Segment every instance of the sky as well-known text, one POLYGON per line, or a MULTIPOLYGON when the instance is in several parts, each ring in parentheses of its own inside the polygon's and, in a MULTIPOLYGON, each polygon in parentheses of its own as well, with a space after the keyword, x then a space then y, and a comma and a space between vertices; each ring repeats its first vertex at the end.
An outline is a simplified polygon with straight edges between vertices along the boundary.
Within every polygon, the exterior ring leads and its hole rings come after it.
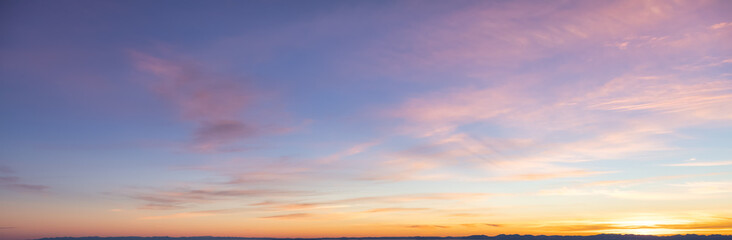
POLYGON ((439 236, 518 234, 587 235, 606 233, 657 234, 732 234, 732 25, 732 1, 462 1, 168 1, 70 1, 0 1, 0 239, 70 236, 196 236, 287 237, 439 236))

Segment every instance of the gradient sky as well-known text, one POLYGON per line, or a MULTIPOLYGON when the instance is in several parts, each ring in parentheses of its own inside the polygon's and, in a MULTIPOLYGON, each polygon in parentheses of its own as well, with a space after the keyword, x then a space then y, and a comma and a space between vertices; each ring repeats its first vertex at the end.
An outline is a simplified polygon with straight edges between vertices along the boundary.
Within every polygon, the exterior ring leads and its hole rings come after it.
POLYGON ((200 235, 256 237, 447 236, 514 234, 584 235, 602 233, 668 234, 732 232, 732 1, 138 1, 4 1, 0 2, 0 239, 18 239, 59 236, 183 236, 200 235))

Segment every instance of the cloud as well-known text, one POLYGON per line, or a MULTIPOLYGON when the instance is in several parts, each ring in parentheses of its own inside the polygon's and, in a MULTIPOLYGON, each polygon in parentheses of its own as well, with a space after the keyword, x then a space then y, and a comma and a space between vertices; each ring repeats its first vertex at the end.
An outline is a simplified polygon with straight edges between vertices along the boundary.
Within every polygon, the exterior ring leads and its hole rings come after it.
MULTIPOLYGON (((709 32, 708 25, 677 16, 694 3, 618 1, 613 3, 551 4, 500 3, 500 11, 481 8, 463 9, 452 15, 417 24, 404 35, 396 34, 402 41, 388 41, 390 45, 376 54, 397 55, 389 60, 407 70, 430 69, 439 81, 450 82, 450 87, 437 87, 430 93, 411 92, 394 107, 378 111, 401 126, 388 134, 395 137, 354 144, 334 153, 308 159, 237 159, 241 163, 223 164, 211 170, 231 180, 221 185, 227 187, 272 185, 305 187, 314 180, 333 180, 342 183, 353 180, 380 181, 537 181, 566 178, 587 178, 618 171, 580 167, 584 162, 603 160, 630 160, 641 154, 673 149, 671 142, 677 129, 725 121, 731 118, 724 105, 730 101, 730 82, 709 76, 686 75, 675 68, 695 57, 683 58, 666 68, 644 65, 651 56, 669 59, 682 55, 670 50, 686 52, 681 43, 690 40, 679 37, 693 25, 709 32), (373 148, 380 144, 401 148, 385 153, 373 148), (441 71, 456 66, 457 70, 440 75, 441 71), (663 28, 668 22, 685 24, 663 28)), ((258 102, 257 92, 238 79, 207 72, 205 66, 174 57, 162 58, 140 56, 141 70, 154 75, 161 95, 175 105, 185 119, 197 125, 192 139, 200 149, 221 149, 263 133, 262 126, 255 120, 248 119, 252 106, 258 102)), ((459 201, 484 198, 491 195, 452 196, 419 194, 387 196, 373 196, 336 200, 320 200, 256 195, 216 193, 212 190, 204 194, 180 193, 180 195, 152 194, 143 200, 151 207, 186 207, 192 204, 251 198, 261 210, 286 211, 306 211, 323 208, 357 206, 357 211, 377 212, 408 211, 390 206, 421 201, 459 201)), ((563 189, 552 193, 571 195, 600 195, 621 198, 659 199, 679 196, 662 192, 646 192, 626 188, 644 181, 596 181, 594 186, 563 189)))
POLYGON ((732 182, 718 182, 705 181, 701 182, 689 182, 681 184, 671 184, 674 186, 685 188, 687 193, 694 194, 715 194, 732 193, 732 182))
POLYGON ((491 227, 502 227, 502 225, 498 224, 479 223, 470 223, 468 224, 460 224, 460 226, 469 228, 473 228, 486 226, 491 227))
POLYGON ((596 91, 578 101, 585 101, 589 109, 599 109, 615 111, 647 111, 660 113, 666 115, 671 115, 678 119, 689 119, 698 122, 705 120, 719 120, 732 119, 732 111, 728 110, 727 106, 732 100, 732 82, 723 80, 713 80, 697 79, 693 81, 678 79, 672 76, 632 76, 613 79, 596 91))
POLYGON ((302 213, 292 213, 294 214, 289 214, 279 215, 267 216, 261 217, 259 218, 268 219, 285 219, 283 220, 298 219, 309 218, 313 216, 312 214, 302 213))
POLYGON ((721 220, 714 221, 698 222, 694 222, 686 224, 660 224, 656 226, 660 228, 671 229, 682 229, 686 230, 703 229, 712 229, 719 230, 730 229, 730 226, 732 226, 732 219, 725 219, 721 220))
POLYGON ((172 214, 168 215, 152 216, 143 217, 140 219, 147 220, 153 220, 170 219, 191 218, 200 217, 211 216, 241 211, 237 209, 224 209, 222 210, 213 210, 201 211, 185 212, 172 214))
POLYGON ((502 227, 504 226, 500 224, 480 223, 465 223, 463 224, 427 224, 407 225, 403 225, 401 226, 406 228, 427 229, 440 229, 461 228, 470 228, 493 227, 502 227))
POLYGON ((399 203, 406 202, 427 201, 444 200, 473 200, 482 199, 487 197, 494 196, 494 194, 486 193, 426 193, 422 194, 406 194, 398 195, 376 196, 368 197, 352 198, 335 201, 335 202, 346 203, 369 202, 399 203))
POLYGON ((485 216, 484 214, 466 213, 451 213, 453 214, 449 214, 446 216, 455 217, 480 217, 485 216))
POLYGON ((543 180, 560 178, 564 178, 581 177, 601 174, 614 173, 609 171, 592 171, 578 170, 569 171, 548 173, 542 173, 520 174, 495 178, 495 180, 506 181, 528 181, 543 180))
MULTIPOLYGON (((717 11, 712 4, 700 2, 615 1, 611 3, 579 2, 556 4, 529 2, 515 2, 493 3, 488 6, 477 4, 429 21, 425 21, 387 39, 383 43, 367 50, 373 55, 379 52, 379 59, 385 59, 380 69, 390 69, 399 73, 410 74, 417 72, 442 73, 454 70, 478 75, 504 76, 507 71, 519 69, 525 73, 526 69, 522 68, 525 64, 539 62, 545 64, 544 60, 563 55, 574 55, 575 59, 590 60, 597 60, 598 55, 605 57, 618 56, 612 53, 596 53, 608 42, 627 42, 626 39, 646 35, 650 32, 663 34, 684 31, 707 24, 704 20, 694 17, 707 11, 717 11)), ((440 80, 428 75, 417 79, 427 79, 440 80)))
POLYGON ((416 142, 428 142, 417 146, 411 155, 406 151, 394 157, 388 157, 382 163, 396 173, 382 173, 383 176, 370 176, 366 179, 390 179, 395 180, 468 179, 472 177, 457 174, 445 173, 423 174, 429 170, 459 165, 475 166, 504 175, 512 170, 527 172, 526 166, 545 166, 553 170, 542 173, 515 174, 514 180, 540 180, 560 177, 589 175, 610 172, 587 169, 569 169, 556 164, 630 158, 636 154, 674 150, 669 141, 678 129, 714 124, 723 124, 732 117, 732 113, 727 106, 732 100, 732 82, 713 78, 685 78, 680 75, 648 76, 632 74, 610 79, 602 84, 570 93, 560 91, 551 94, 557 96, 544 101, 530 98, 533 87, 502 85, 480 89, 467 89, 439 91, 416 98, 407 99, 403 105, 392 110, 398 118, 406 120, 402 132, 414 138, 416 142), (468 136, 464 126, 508 129, 515 134, 495 139, 468 136), (433 129, 444 129, 437 132, 433 129))
POLYGON ((368 150, 373 147, 382 143, 381 141, 368 141, 370 142, 365 142, 354 145, 340 152, 335 153, 318 160, 318 164, 328 164, 342 159, 343 158, 359 154, 364 152, 368 150))
POLYGON ((517 94, 517 89, 513 86, 503 86, 503 87, 480 89, 471 89, 453 90, 452 92, 435 94, 409 99, 400 107, 389 114, 394 116, 417 122, 438 123, 467 123, 475 121, 488 119, 510 114, 519 109, 530 100, 517 94))
POLYGON ((295 211, 308 210, 321 209, 340 208, 347 207, 347 205, 337 204, 333 202, 309 203, 292 203, 268 201, 261 202, 250 204, 250 206, 254 206, 259 207, 264 210, 271 211, 295 211))
POLYGON ((728 182, 697 181, 678 184, 664 184, 665 180, 689 178, 719 175, 723 173, 710 173, 706 174, 675 175, 623 180, 597 181, 579 184, 572 186, 566 186, 559 188, 541 190, 538 194, 543 195, 572 196, 582 196, 595 195, 621 199, 628 199, 645 201, 650 200, 676 200, 707 199, 716 195, 725 194, 732 192, 732 183, 728 182), (651 185, 653 190, 647 190, 651 185))
POLYGON ((624 187, 636 185, 652 183, 659 182, 665 180, 688 178, 705 176, 718 175, 718 173, 710 173, 708 174, 698 174, 676 175, 664 176, 641 178, 635 179, 617 180, 613 180, 599 181, 589 182, 581 184, 582 187, 612 186, 620 186, 624 187))
POLYGON ((376 208, 371 208, 367 210, 359 210, 354 213, 382 213, 389 214, 397 212, 414 212, 432 210, 431 208, 423 207, 379 207, 397 204, 414 204, 427 203, 439 201, 458 201, 462 202, 469 201, 479 201, 493 195, 485 193, 424 193, 422 194, 408 194, 377 196, 372 196, 353 198, 338 199, 318 202, 305 202, 290 198, 286 198, 281 201, 272 201, 268 200, 250 204, 249 205, 263 211, 307 211, 311 210, 316 211, 332 209, 344 209, 349 211, 366 207, 379 206, 376 208))
POLYGON ((443 229, 450 228, 450 226, 442 225, 407 225, 406 228, 410 228, 425 229, 443 229))
POLYGON ((244 78, 230 76, 213 73, 200 63, 180 57, 170 57, 166 59, 140 52, 134 51, 130 53, 138 70, 153 76, 147 84, 151 86, 156 93, 170 102, 180 113, 183 119, 196 123, 197 127, 193 135, 193 149, 200 151, 214 151, 232 149, 232 145, 261 134, 281 131, 285 128, 277 128, 258 122, 266 117, 267 112, 252 113, 255 104, 262 95, 258 90, 253 89, 244 78))
POLYGON ((417 211, 428 210, 428 208, 374 208, 376 209, 371 209, 364 212, 369 213, 378 213, 393 212, 412 211, 417 211))
POLYGON ((20 178, 16 176, 11 175, 16 172, 9 167, 0 165, 0 188, 21 192, 45 192, 49 187, 44 185, 30 184, 23 182, 20 178))
POLYGON ((547 230, 562 231, 569 232, 598 231, 602 230, 623 229, 633 229, 646 228, 649 226, 620 226, 613 224, 586 224, 582 225, 577 225, 555 226, 547 226, 545 227, 547 230))
POLYGON ((668 164, 663 165, 665 166, 686 167, 698 167, 717 166, 721 166, 732 165, 732 161, 719 161, 715 162, 690 162, 684 163, 668 164))
POLYGON ((255 197, 262 198, 267 197, 290 196, 302 194, 302 191, 293 191, 262 189, 220 189, 216 190, 202 189, 176 189, 149 193, 137 194, 132 196, 133 199, 142 200, 145 204, 139 209, 158 210, 170 210, 191 207, 191 204, 201 204, 225 201, 229 201, 245 197, 250 198, 255 197))
MULTIPOLYGON (((389 41, 389 45, 378 51, 389 52, 388 65, 397 65, 411 73, 418 69, 428 69, 430 73, 445 73, 436 77, 424 77, 438 81, 450 81, 450 86, 437 88, 431 92, 406 95, 401 104, 381 110, 382 114, 401 121, 401 126, 394 131, 412 137, 416 154, 412 156, 382 156, 384 166, 395 167, 394 173, 365 177, 374 180, 408 180, 461 179, 465 175, 430 171, 434 169, 464 166, 505 171, 494 166, 500 162, 511 162, 520 167, 524 162, 541 162, 559 170, 543 176, 562 176, 563 169, 552 162, 576 162, 632 158, 636 154, 675 149, 668 141, 677 129, 714 124, 722 124, 732 116, 727 106, 732 100, 732 86, 729 81, 704 74, 690 74, 675 68, 707 58, 723 63, 728 57, 723 55, 729 47, 719 45, 729 36, 709 30, 706 20, 692 17, 707 11, 715 11, 714 4, 683 2, 652 2, 618 1, 610 3, 586 3, 561 6, 554 4, 528 4, 521 2, 501 3, 499 7, 465 9, 413 28, 389 41), (491 149, 491 144, 484 144, 459 136, 480 129, 503 129, 474 135, 498 134, 492 142, 527 140, 520 145, 491 149), (627 50, 608 49, 607 44, 627 50), (669 22, 679 23, 670 28, 669 22), (625 17, 632 11, 633 17, 625 17)), ((570 171, 603 172, 591 169, 574 169, 570 171)))
POLYGON ((724 28, 732 26, 732 22, 723 22, 715 24, 709 27, 712 29, 716 29, 715 30, 724 28))
POLYGON ((550 231, 573 232, 616 232, 633 233, 638 231, 612 231, 615 230, 655 230, 653 229, 664 230, 658 233, 673 231, 702 230, 724 230, 729 229, 732 224, 732 220, 723 218, 710 218, 706 219, 695 220, 687 219, 668 219, 664 221, 589 221, 582 223, 548 224, 540 227, 550 231))

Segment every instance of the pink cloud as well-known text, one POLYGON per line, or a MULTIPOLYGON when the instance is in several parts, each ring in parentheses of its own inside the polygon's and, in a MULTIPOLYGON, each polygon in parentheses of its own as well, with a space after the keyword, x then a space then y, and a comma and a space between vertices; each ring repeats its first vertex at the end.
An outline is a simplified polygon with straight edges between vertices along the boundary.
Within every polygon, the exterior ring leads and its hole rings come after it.
POLYGON ((144 53, 133 51, 131 55, 138 69, 152 76, 147 84, 158 94, 172 104, 180 113, 183 119, 194 123, 198 126, 193 135, 193 149, 201 151, 215 151, 229 148, 243 140, 267 133, 282 131, 283 128, 272 128, 274 127, 260 122, 269 116, 263 116, 261 111, 256 114, 251 113, 259 102, 262 94, 250 86, 247 79, 228 75, 217 74, 208 70, 203 64, 177 56, 166 58, 157 57, 144 53))
POLYGON ((452 226, 442 225, 407 225, 409 226, 404 226, 408 228, 427 229, 444 229, 449 228, 452 226))
POLYGON ((412 121, 423 122, 449 123, 453 122, 462 123, 472 121, 489 119, 512 113, 521 105, 531 100, 521 97, 518 93, 519 89, 515 86, 503 86, 494 88, 456 90, 452 92, 436 94, 409 99, 398 109, 391 112, 391 115, 407 119, 412 121))
POLYGON ((649 76, 647 77, 623 77, 614 79, 586 97, 578 100, 584 102, 589 108, 616 111, 650 111, 667 114, 673 114, 676 118, 689 119, 698 119, 696 121, 732 119, 732 113, 727 106, 732 102, 732 82, 724 80, 713 80, 703 79, 685 80, 670 76, 649 76))
POLYGON ((50 187, 43 185, 33 184, 29 184, 22 181, 20 177, 15 176, 11 175, 16 172, 11 168, 7 166, 0 165, 0 188, 8 189, 10 190, 22 192, 44 192, 50 187))
POLYGON ((520 174, 504 177, 495 178, 496 180, 517 181, 525 181, 542 180, 560 178, 564 178, 581 177, 602 174, 606 174, 611 172, 592 171, 580 170, 575 170, 573 171, 556 172, 542 173, 534 173, 520 174))
MULTIPOLYGON (((695 16, 701 12, 714 10, 712 5, 705 2, 633 1, 593 2, 578 2, 561 4, 516 1, 496 4, 491 2, 491 7, 476 6, 424 22, 391 37, 367 51, 368 55, 383 61, 379 69, 390 69, 397 74, 407 73, 412 74, 418 69, 430 69, 429 73, 458 69, 470 75, 489 76, 498 78, 526 63, 561 54, 577 54, 592 59, 596 56, 587 56, 586 52, 595 52, 608 44, 630 48, 633 43, 624 39, 645 36, 651 33, 671 33, 696 27, 706 28, 707 24, 695 16)), ((420 76, 416 79, 427 79, 431 76, 420 76)), ((493 78, 493 82, 506 81, 493 78)), ((479 78, 472 82, 481 82, 479 78)))
POLYGON ((20 178, 12 176, 0 176, 0 187, 12 190, 19 191, 38 192, 42 192, 50 187, 47 186, 32 184, 28 184, 20 182, 20 178))
POLYGON ((199 217, 212 216, 230 213, 240 211, 239 209, 225 209, 223 210, 210 210, 202 211, 184 212, 167 215, 151 216, 143 217, 140 219, 147 220, 154 220, 169 219, 192 218, 199 217))
MULTIPOLYGON (((485 169, 496 169, 496 165, 512 166, 514 170, 533 163, 576 162, 627 157, 637 153, 672 149, 666 136, 671 135, 679 128, 722 123, 732 118, 727 106, 732 100, 732 84, 723 76, 698 76, 694 70, 726 66, 728 57, 721 55, 730 48, 722 43, 732 39, 725 23, 709 24, 708 19, 692 17, 713 10, 705 3, 688 3, 619 1, 611 3, 588 3, 560 9, 549 8, 542 11, 544 22, 526 26, 529 22, 504 17, 501 13, 487 14, 481 9, 462 11, 451 17, 435 20, 423 34, 429 36, 416 40, 417 55, 410 52, 406 56, 419 58, 412 68, 424 67, 435 68, 457 65, 472 69, 468 75, 449 79, 469 87, 449 88, 410 97, 397 107, 384 111, 405 122, 398 132, 431 142, 421 156, 393 158, 385 161, 403 169, 412 169, 411 165, 418 164, 430 166, 412 171, 399 171, 415 178, 421 175, 413 173, 443 166, 466 164, 481 159, 487 161, 485 169), (532 141, 526 145, 497 150, 464 139, 445 145, 445 139, 453 139, 463 133, 459 127, 474 123, 508 128, 532 141), (559 65, 554 68, 509 79, 500 77, 512 70, 495 70, 504 63, 533 63, 532 58, 566 56, 581 60, 559 65), (638 66, 605 76, 583 76, 600 64, 589 59, 602 61, 609 68, 621 61, 638 66), (554 142, 544 137, 558 133, 583 135, 578 140, 554 142), (566 74, 581 76, 582 81, 566 81, 562 79, 566 74), (505 156, 500 152, 523 151, 523 155, 505 156), (511 25, 523 31, 498 31, 511 25), (512 48, 527 52, 526 56, 512 52, 512 48), (505 33, 500 36, 492 36, 493 31, 505 33), (669 22, 679 22, 674 28, 669 22), (634 12, 633 16, 627 17, 628 12, 634 12), (513 40, 496 40, 502 37, 513 40)), ((506 7, 512 17, 531 12, 531 5, 528 9, 506 7)), ((448 179, 460 178, 446 173, 448 179)), ((412 33, 420 37, 418 28, 412 33)), ((404 65, 413 61, 398 61, 404 65)))
POLYGON ((664 165, 667 166, 677 166, 700 167, 717 166, 721 166, 732 165, 732 161, 718 161, 714 162, 690 162, 684 163, 670 164, 664 165))
POLYGON ((167 210, 188 208, 200 204, 206 204, 216 202, 223 202, 245 197, 257 199, 271 197, 294 196, 305 193, 301 191, 293 191, 269 189, 234 189, 228 188, 224 189, 220 187, 210 187, 203 189, 177 189, 157 191, 155 192, 140 193, 133 195, 132 198, 142 201, 144 204, 139 209, 156 210, 167 210))
POLYGON ((286 220, 293 219, 298 219, 309 218, 313 216, 312 214, 302 213, 292 213, 294 214, 289 214, 279 215, 267 216, 261 217, 259 218, 268 219, 282 219, 286 220))

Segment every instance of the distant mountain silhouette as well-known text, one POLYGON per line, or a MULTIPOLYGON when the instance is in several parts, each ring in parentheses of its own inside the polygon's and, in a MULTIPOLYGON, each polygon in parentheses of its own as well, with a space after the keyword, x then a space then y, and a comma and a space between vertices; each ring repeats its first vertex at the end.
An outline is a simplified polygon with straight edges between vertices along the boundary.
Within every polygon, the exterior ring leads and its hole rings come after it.
POLYGON ((188 237, 125 237, 66 237, 42 238, 37 240, 732 240, 732 235, 721 235, 717 234, 711 235, 699 235, 695 234, 662 236, 642 235, 622 234, 604 234, 588 236, 561 236, 553 235, 549 236, 545 235, 502 235, 494 236, 476 235, 461 237, 365 237, 361 238, 355 237, 331 238, 257 238, 235 237, 214 237, 210 236, 188 237))

